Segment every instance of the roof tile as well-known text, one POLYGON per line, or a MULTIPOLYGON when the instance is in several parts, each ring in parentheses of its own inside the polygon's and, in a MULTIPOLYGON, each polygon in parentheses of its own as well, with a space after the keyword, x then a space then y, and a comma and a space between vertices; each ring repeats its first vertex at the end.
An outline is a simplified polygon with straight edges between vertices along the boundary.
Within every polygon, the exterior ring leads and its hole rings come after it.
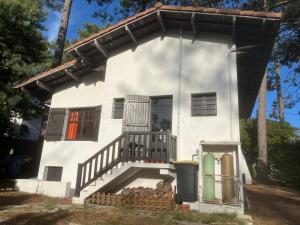
POLYGON ((21 83, 16 85, 15 88, 18 88, 30 83, 31 83, 56 72, 58 72, 62 70, 72 66, 76 64, 76 59, 74 60, 72 60, 66 63, 54 68, 44 72, 32 77, 27 80, 26 80, 21 83))
MULTIPOLYGON (((282 17, 282 13, 266 12, 258 12, 250 10, 232 9, 220 9, 212 8, 198 7, 184 6, 186 7, 180 6, 164 5, 161 3, 156 3, 154 7, 149 8, 144 11, 139 13, 105 29, 73 44, 64 50, 66 51, 70 51, 77 47, 94 39, 102 35, 120 27, 125 24, 156 11, 157 10, 182 11, 202 12, 209 13, 219 14, 236 15, 247 16, 267 18, 272 18, 279 19, 282 17)), ((76 60, 72 60, 60 66, 40 74, 29 79, 17 85, 16 88, 20 87, 56 72, 64 69, 76 64, 76 60)))
POLYGON ((214 13, 219 14, 236 15, 247 16, 260 17, 275 18, 279 19, 283 16, 282 15, 281 13, 265 12, 256 12, 251 10, 231 9, 218 9, 214 8, 196 7, 187 6, 183 7, 183 6, 162 5, 161 3, 157 3, 154 7, 149 8, 144 11, 139 13, 120 22, 103 30, 84 39, 77 42, 65 49, 65 51, 70 51, 76 47, 93 39, 106 33, 123 25, 155 11, 159 9, 163 10, 178 11, 193 11, 197 12, 214 13))

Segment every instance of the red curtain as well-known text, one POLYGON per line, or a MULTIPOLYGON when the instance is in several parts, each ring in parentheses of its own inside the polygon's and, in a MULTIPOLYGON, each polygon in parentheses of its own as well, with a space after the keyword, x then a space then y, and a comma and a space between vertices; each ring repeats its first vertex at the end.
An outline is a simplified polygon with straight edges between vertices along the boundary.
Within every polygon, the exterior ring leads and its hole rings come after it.
POLYGON ((67 134, 67 139, 72 140, 73 140, 77 139, 78 133, 78 126, 79 116, 79 112, 73 111, 74 112, 70 112, 69 119, 69 124, 67 134))

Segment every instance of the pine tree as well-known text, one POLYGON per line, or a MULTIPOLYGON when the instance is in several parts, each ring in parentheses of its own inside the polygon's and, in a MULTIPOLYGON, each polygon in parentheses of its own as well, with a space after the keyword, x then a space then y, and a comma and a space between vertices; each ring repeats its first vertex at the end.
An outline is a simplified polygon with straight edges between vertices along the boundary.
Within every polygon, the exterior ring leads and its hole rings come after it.
POLYGON ((57 42, 56 43, 56 47, 54 55, 54 62, 52 67, 56 67, 60 65, 62 61, 64 49, 66 38, 67 31, 70 14, 72 4, 72 0, 65 0, 63 9, 62 14, 60 26, 58 34, 57 42))
POLYGON ((24 127, 18 125, 15 118, 28 118, 36 113, 36 109, 32 103, 32 98, 18 89, 14 89, 14 85, 39 71, 48 62, 49 56, 46 41, 42 38, 43 23, 46 15, 44 11, 44 2, 37 0, 19 0, 7 1, 1 0, 0 3, 0 87, 0 143, 11 138, 19 136, 25 131, 24 127))

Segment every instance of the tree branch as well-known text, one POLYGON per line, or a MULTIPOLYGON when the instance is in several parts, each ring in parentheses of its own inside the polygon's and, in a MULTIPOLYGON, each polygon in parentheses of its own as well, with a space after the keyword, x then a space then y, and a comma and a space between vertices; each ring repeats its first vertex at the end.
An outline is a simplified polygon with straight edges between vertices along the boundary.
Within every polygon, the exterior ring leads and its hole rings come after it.
POLYGON ((299 0, 287 0, 280 2, 275 4, 275 5, 270 6, 269 10, 270 9, 271 10, 278 7, 283 6, 290 3, 297 1, 299 0))

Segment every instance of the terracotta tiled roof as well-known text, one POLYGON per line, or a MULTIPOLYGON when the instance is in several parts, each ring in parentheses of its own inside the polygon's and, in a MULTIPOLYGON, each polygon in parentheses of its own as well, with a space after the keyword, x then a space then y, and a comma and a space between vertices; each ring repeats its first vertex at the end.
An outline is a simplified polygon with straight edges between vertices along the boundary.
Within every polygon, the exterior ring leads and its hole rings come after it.
POLYGON ((261 12, 249 10, 233 9, 225 9, 209 8, 203 7, 181 6, 176 6, 164 5, 158 2, 155 6, 135 15, 135 16, 130 17, 118 23, 88 37, 73 44, 64 50, 66 51, 70 51, 78 46, 90 41, 97 37, 109 32, 115 29, 135 20, 139 18, 149 14, 157 10, 179 11, 194 12, 199 12, 211 14, 235 15, 243 16, 256 17, 275 19, 279 19, 282 17, 282 13, 266 12, 261 12))
POLYGON ((77 60, 72 60, 68 62, 57 67, 44 72, 32 77, 27 80, 23 81, 23 82, 16 85, 15 88, 19 88, 26 85, 27 84, 31 83, 40 79, 44 77, 46 77, 54 73, 70 67, 74 65, 76 65, 75 64, 77 60))

